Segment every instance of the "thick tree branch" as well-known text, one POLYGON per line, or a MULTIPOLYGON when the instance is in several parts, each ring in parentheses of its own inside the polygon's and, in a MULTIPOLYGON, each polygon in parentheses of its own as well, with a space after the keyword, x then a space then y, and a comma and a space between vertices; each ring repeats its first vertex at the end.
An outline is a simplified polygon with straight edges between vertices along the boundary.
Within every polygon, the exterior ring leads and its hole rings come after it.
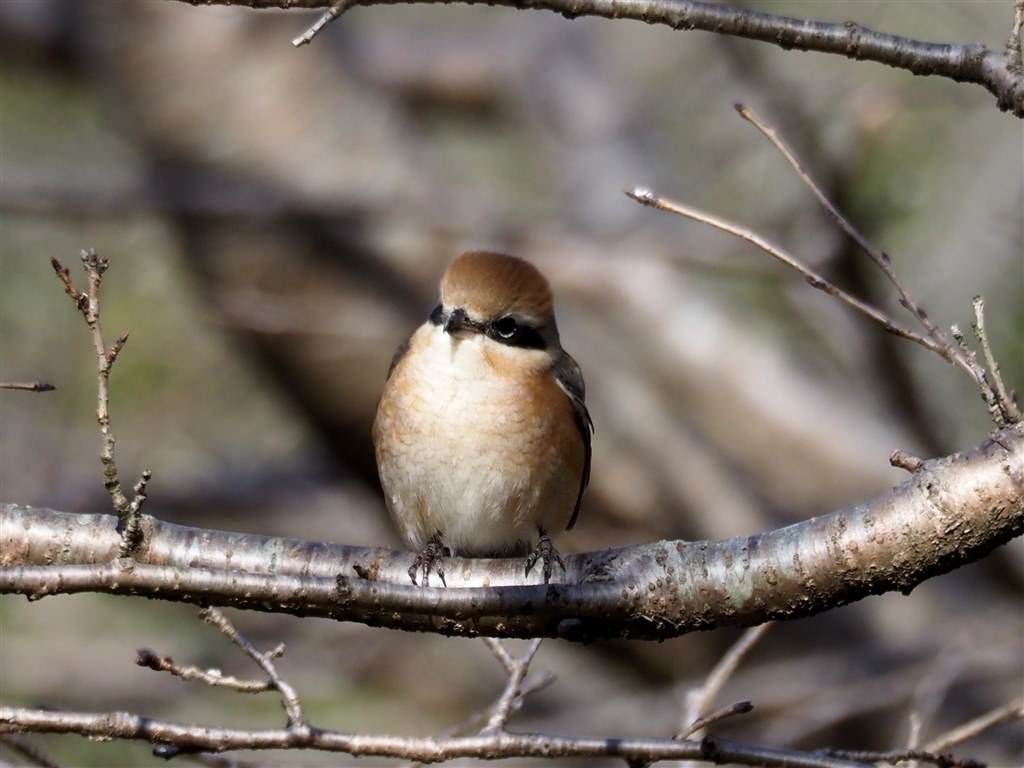
MULTIPOLYGON (((979 84, 995 95, 1000 109, 1024 118, 1024 78, 1019 67, 1020 53, 1010 46, 1004 51, 994 51, 979 43, 953 44, 932 43, 876 31, 853 22, 833 23, 794 18, 696 0, 457 0, 468 5, 480 4, 553 11, 569 18, 584 16, 632 19, 682 30, 699 30, 771 43, 783 48, 841 55, 851 59, 872 61, 919 75, 930 75, 979 84)), ((358 0, 340 5, 332 0, 181 0, 194 5, 224 5, 268 9, 332 9, 330 18, 322 17, 320 27, 352 7, 379 5, 449 3, 453 0, 358 0)), ((1008 40, 1019 42, 1019 30, 1014 22, 1015 35, 1011 32, 1008 40)), ((308 32, 299 38, 307 42, 314 36, 308 32)))
POLYGON ((661 639, 721 626, 746 626, 815 614, 872 595, 896 590, 907 593, 924 580, 975 560, 1024 532, 1024 425, 998 431, 976 448, 950 457, 928 461, 903 484, 875 500, 760 535, 713 542, 666 541, 568 557, 563 582, 548 586, 524 584, 518 560, 450 560, 447 588, 421 588, 407 583, 408 553, 186 528, 143 517, 144 543, 135 563, 116 560, 120 542, 112 518, 3 505, 0 523, 0 593, 37 597, 92 591, 355 621, 371 625, 463 636, 556 637, 580 641, 614 637, 661 639))

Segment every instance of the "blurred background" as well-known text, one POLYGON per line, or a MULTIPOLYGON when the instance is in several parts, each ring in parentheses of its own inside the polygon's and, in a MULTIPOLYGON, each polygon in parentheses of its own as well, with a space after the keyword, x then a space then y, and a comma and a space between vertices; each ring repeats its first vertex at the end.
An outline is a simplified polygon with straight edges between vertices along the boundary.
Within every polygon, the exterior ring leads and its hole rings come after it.
MULTIPOLYGON (((534 261, 553 281, 563 342, 584 369, 595 428, 593 477, 579 525, 558 544, 570 553, 665 538, 723 538, 785 525, 881 494, 905 476, 887 465, 894 447, 928 458, 976 445, 991 427, 976 389, 953 367, 867 323, 751 247, 700 225, 634 204, 620 190, 639 185, 747 225, 867 300, 898 313, 893 290, 833 225, 777 153, 731 106, 742 100, 775 124, 832 198, 893 261, 908 288, 941 325, 971 326, 973 295, 985 296, 988 328, 1009 387, 1024 384, 1024 145, 1020 121, 999 111, 985 89, 859 62, 640 24, 487 8, 385 7, 352 10, 302 50, 290 44, 319 14, 203 8, 172 2, 5 0, 0 4, 0 379, 54 382, 53 394, 0 391, 0 498, 72 511, 106 512, 95 420, 95 365, 86 329, 49 267, 53 255, 79 273, 80 249, 94 247, 111 259, 103 305, 107 335, 131 334, 112 376, 112 411, 122 478, 154 470, 146 512, 176 523, 364 545, 397 546, 378 489, 368 431, 392 352, 435 304, 437 280, 450 258, 466 248, 504 249, 534 261)), ((924 584, 908 597, 891 594, 773 629, 724 691, 720 704, 751 698, 755 711, 715 727, 719 735, 776 746, 886 748, 905 746, 915 716, 924 742, 1019 695, 1024 678, 1024 552, 1018 540, 981 562, 924 584)), ((257 672, 188 606, 82 596, 0 602, 0 695, 9 704, 130 711, 188 722, 258 728, 284 723, 277 700, 209 690, 134 666, 137 646, 244 677, 257 672)), ((315 725, 344 731, 420 735, 441 733, 498 696, 505 674, 482 643, 271 615, 234 613, 239 628, 261 646, 289 645, 278 669, 299 689, 315 725)), ((677 730, 684 697, 740 633, 724 629, 663 643, 543 644, 534 669, 555 671, 559 682, 529 699, 510 727, 564 734, 658 736, 677 730)), ((762 2, 759 10, 863 25, 928 41, 982 42, 1000 51, 1011 26, 1012 2, 762 2)), ((40 738, 62 761, 80 766, 161 765, 146 746, 40 738)), ((1019 721, 968 742, 959 752, 996 765, 1019 764, 1024 748, 1019 721)), ((350 759, 313 753, 255 756, 274 765, 340 765, 350 759)))

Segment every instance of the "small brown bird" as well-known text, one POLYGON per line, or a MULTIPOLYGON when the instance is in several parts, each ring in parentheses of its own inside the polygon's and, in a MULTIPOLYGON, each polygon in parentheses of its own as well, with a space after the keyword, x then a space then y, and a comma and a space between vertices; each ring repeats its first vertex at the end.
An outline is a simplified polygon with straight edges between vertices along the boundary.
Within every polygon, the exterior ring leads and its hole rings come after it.
POLYGON ((578 365, 560 344, 549 283, 533 265, 517 257, 477 250, 459 256, 449 266, 440 284, 440 303, 394 356, 372 429, 377 462, 388 511, 406 543, 419 553, 408 572, 414 583, 420 571, 425 585, 433 568, 444 583, 443 558, 450 554, 474 557, 527 555, 526 574, 542 559, 544 582, 550 582, 554 563, 565 566, 547 533, 574 526, 590 475, 592 422, 586 407, 584 382, 578 365))

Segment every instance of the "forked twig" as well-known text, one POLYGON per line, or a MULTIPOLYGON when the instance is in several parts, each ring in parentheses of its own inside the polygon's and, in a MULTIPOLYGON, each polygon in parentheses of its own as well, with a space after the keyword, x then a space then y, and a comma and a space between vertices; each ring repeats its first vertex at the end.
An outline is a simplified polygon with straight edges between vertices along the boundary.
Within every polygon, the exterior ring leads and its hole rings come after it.
POLYGON ((772 621, 746 630, 719 660, 707 676, 703 684, 688 691, 686 697, 686 704, 682 717, 682 728, 675 738, 684 739, 690 737, 711 723, 739 714, 749 712, 753 707, 750 702, 740 702, 712 713, 711 709, 725 684, 732 676, 743 660, 773 625, 772 621))
MULTIPOLYGON (((874 262, 897 291, 900 304, 917 319, 927 333, 923 335, 898 324, 883 311, 845 292, 786 252, 743 227, 690 207, 658 196, 640 187, 624 192, 639 203, 702 222, 749 242, 800 273, 811 286, 832 295, 881 325, 885 330, 921 345, 964 371, 978 387, 995 424, 1001 427, 1021 421, 1020 410, 999 381, 993 387, 986 369, 967 346, 956 327, 951 328, 953 339, 932 320, 926 311, 914 300, 895 274, 888 254, 871 244, 830 201, 771 126, 742 104, 734 104, 736 111, 762 133, 783 156, 801 180, 812 192, 830 216, 843 230, 874 262)), ((994 378, 999 379, 990 350, 986 349, 985 357, 994 378)), ((975 315, 980 313, 976 302, 975 315)))
POLYGON ((888 332, 902 337, 939 354, 943 354, 943 348, 932 340, 908 328, 897 324, 882 311, 858 299, 835 285, 822 275, 816 272, 784 249, 771 243, 750 230, 727 220, 657 195, 647 189, 635 188, 623 192, 641 204, 698 221, 735 236, 754 245, 801 274, 810 286, 831 295, 882 326, 888 332))
POLYGON ((918 320, 938 347, 935 351, 948 361, 964 370, 980 389, 995 422, 999 427, 1019 420, 1019 413, 1015 420, 998 397, 987 377, 985 369, 973 354, 958 354, 958 350, 965 351, 962 344, 953 344, 946 332, 935 323, 922 306, 917 303, 899 280, 893 269, 889 255, 876 247, 862 235, 844 215, 835 207, 771 126, 747 107, 741 104, 734 104, 737 113, 761 132, 783 156, 801 180, 812 192, 829 215, 852 240, 868 255, 897 291, 900 304, 918 320))
POLYGON ((974 296, 973 305, 975 316, 975 322, 972 326, 981 348, 988 372, 991 377, 996 403, 990 405, 990 413, 996 407, 1000 408, 1007 413, 1011 422, 1021 421, 1021 414, 1019 408, 1014 398, 1007 390, 1003 381, 998 363, 995 358, 990 345, 985 326, 984 313, 984 300, 979 296, 974 296))
POLYGON ((487 722, 480 732, 483 736, 503 732, 515 708, 522 700, 524 693, 523 684, 532 661, 543 640, 539 638, 531 640, 524 654, 518 658, 512 657, 499 639, 491 638, 482 638, 509 675, 508 683, 493 708, 487 722))
POLYGON ((240 633, 221 611, 215 608, 204 608, 199 611, 200 618, 214 626, 259 666, 267 676, 268 687, 278 691, 281 696, 283 706, 287 714, 289 730, 304 729, 309 727, 304 715, 300 701, 294 688, 278 674, 274 660, 283 655, 286 647, 282 644, 267 652, 259 651, 240 633))
POLYGON ((108 349, 105 342, 100 319, 100 289, 104 275, 109 266, 109 261, 91 249, 82 252, 81 257, 88 281, 88 291, 81 291, 75 287, 68 269, 55 258, 51 258, 51 265, 77 308, 82 314, 90 331, 97 361, 97 418, 102 438, 101 460, 104 470, 104 485, 109 494, 118 517, 122 537, 119 557, 132 557, 142 545, 141 508, 146 499, 145 488, 152 476, 151 470, 144 470, 134 489, 134 496, 130 501, 123 492, 115 459, 115 437, 111 427, 109 407, 109 378, 111 370, 128 339, 128 334, 120 335, 108 349))

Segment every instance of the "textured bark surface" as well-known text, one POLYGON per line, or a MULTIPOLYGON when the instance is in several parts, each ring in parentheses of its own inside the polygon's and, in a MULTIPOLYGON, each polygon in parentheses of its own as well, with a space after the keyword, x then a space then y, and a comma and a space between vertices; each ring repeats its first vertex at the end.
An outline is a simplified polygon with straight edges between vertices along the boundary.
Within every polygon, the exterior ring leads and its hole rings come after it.
POLYGON ((665 541, 568 557, 562 583, 534 586, 521 577, 521 560, 451 560, 445 567, 449 588, 418 588, 407 582, 408 553, 198 529, 145 520, 146 541, 137 562, 119 560, 115 518, 102 515, 74 515, 7 504, 3 507, 1 593, 23 593, 31 598, 90 591, 330 618, 402 629, 466 636, 553 637, 582 641, 606 638, 666 639, 700 629, 748 625, 815 614, 872 595, 892 591, 908 593, 920 582, 973 561, 1024 532, 1024 428, 1004 429, 972 450, 924 463, 906 482, 875 500, 760 535, 709 542, 665 541))

